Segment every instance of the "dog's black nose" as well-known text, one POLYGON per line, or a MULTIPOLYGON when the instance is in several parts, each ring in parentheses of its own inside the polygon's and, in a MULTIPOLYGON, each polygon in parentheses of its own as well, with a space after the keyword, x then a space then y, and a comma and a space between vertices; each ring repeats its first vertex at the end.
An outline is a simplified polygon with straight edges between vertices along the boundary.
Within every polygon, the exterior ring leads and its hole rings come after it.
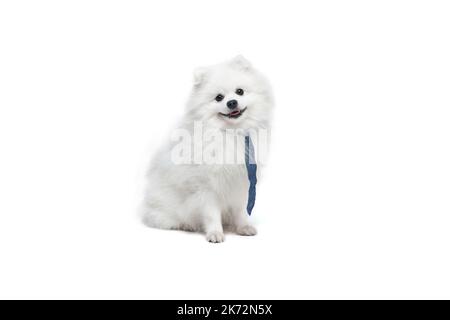
POLYGON ((229 109, 233 109, 237 107, 238 105, 238 104, 237 100, 230 100, 227 102, 227 106, 229 109))

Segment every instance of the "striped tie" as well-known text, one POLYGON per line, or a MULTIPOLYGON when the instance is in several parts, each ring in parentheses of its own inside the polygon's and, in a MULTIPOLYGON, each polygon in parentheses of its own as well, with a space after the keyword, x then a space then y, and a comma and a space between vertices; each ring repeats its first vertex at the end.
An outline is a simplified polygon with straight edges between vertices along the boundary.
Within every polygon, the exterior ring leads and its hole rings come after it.
POLYGON ((255 159, 253 143, 249 135, 245 136, 245 161, 248 174, 249 183, 250 183, 248 196, 247 211, 250 216, 255 203, 256 193, 256 189, 257 177, 256 175, 257 167, 255 159))

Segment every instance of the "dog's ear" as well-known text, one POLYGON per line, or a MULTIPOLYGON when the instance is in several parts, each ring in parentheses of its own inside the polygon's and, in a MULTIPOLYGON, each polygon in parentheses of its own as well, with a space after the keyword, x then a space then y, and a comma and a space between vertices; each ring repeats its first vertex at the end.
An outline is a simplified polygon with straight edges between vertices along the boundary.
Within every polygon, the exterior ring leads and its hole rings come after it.
POLYGON ((243 70, 250 70, 252 67, 251 63, 243 56, 241 55, 239 55, 237 56, 231 60, 231 64, 236 67, 243 70))
POLYGON ((206 77, 208 72, 207 68, 203 67, 199 67, 194 70, 194 86, 197 87, 201 86, 204 81, 206 77))

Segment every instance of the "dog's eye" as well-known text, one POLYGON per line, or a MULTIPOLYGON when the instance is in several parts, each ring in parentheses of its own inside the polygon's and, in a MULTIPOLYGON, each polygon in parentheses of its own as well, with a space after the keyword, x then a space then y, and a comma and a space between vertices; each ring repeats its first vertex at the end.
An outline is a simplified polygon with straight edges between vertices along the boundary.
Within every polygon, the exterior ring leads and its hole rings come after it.
POLYGON ((219 102, 223 100, 224 98, 225 97, 221 94, 218 94, 215 98, 216 101, 219 102))
POLYGON ((240 88, 236 89, 235 93, 239 95, 243 95, 244 94, 244 90, 240 88))

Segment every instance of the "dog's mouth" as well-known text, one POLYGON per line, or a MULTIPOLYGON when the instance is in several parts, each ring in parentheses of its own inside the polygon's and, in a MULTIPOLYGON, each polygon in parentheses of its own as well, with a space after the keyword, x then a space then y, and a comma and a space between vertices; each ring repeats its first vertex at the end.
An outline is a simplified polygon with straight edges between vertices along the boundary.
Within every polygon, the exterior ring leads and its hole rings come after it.
POLYGON ((230 112, 231 113, 226 114, 219 112, 220 115, 226 117, 234 119, 238 118, 246 111, 247 107, 246 107, 242 109, 237 109, 230 112))

